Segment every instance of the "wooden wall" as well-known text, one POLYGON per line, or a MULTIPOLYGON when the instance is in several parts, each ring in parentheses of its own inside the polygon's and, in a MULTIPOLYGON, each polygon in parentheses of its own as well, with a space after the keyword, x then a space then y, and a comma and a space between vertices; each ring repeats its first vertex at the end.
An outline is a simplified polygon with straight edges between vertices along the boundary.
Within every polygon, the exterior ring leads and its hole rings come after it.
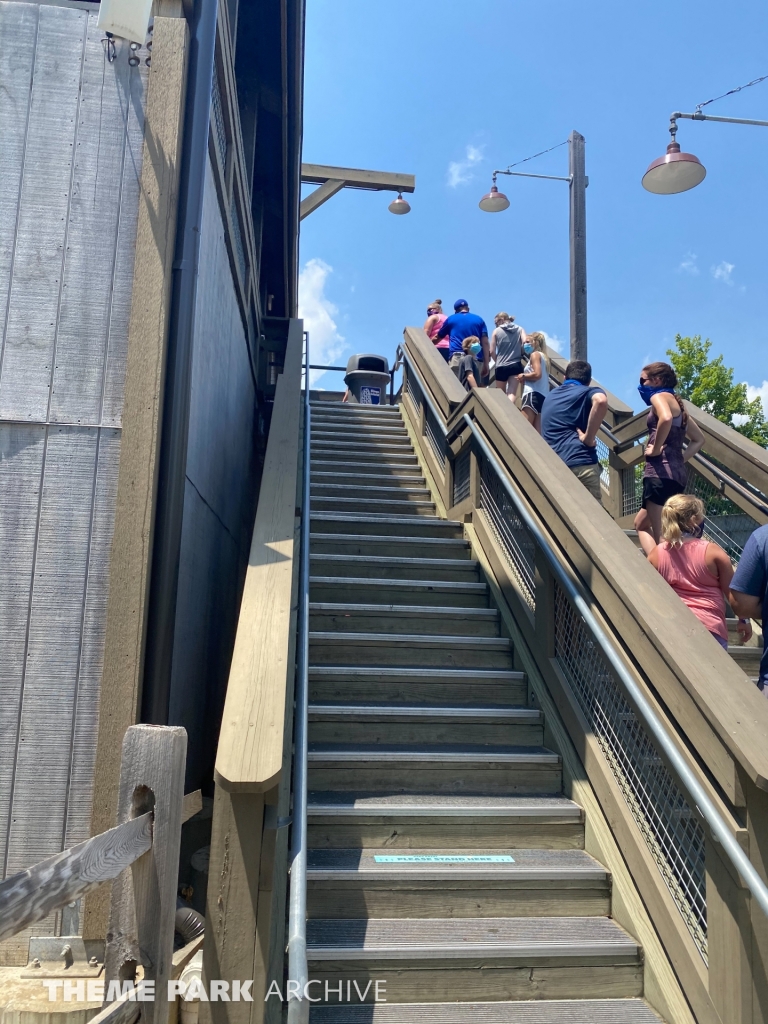
MULTIPOLYGON (((105 61, 96 12, 0 1, 0 33, 4 54, 0 67, 0 579, 0 855, 6 875, 89 836, 109 563, 121 436, 123 396, 141 165, 146 67, 130 68, 121 42, 114 63, 105 61)), ((34 929, 40 935, 54 927, 54 919, 34 929)))

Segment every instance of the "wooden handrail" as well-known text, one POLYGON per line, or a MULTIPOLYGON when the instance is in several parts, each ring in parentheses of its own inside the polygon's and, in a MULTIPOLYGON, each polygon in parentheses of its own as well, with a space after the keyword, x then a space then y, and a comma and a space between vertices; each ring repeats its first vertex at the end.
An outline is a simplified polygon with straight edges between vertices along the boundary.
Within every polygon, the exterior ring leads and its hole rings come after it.
POLYGON ((290 324, 284 369, 278 379, 258 503, 220 734, 215 770, 217 784, 230 791, 264 792, 276 784, 282 768, 286 707, 286 690, 292 678, 295 623, 295 576, 296 496, 299 449, 301 366, 303 335, 301 321, 293 320, 290 324))
MULTIPOLYGON (((511 404, 481 389, 466 394, 445 422, 450 431, 468 411, 485 432, 503 463, 510 469, 557 544, 591 590, 603 616, 656 688, 684 734, 688 737, 733 804, 741 803, 736 762, 760 789, 768 789, 768 753, 764 741, 768 712, 763 697, 725 653, 702 641, 707 631, 687 610, 656 571, 644 561, 616 523, 563 468, 562 462, 524 418, 514 414, 511 404)), ((431 344, 422 331, 405 330, 406 350, 419 368, 425 360, 424 346, 431 344)), ((448 394, 441 394, 442 377, 435 374, 429 381, 432 396, 441 409, 450 405, 448 394)))

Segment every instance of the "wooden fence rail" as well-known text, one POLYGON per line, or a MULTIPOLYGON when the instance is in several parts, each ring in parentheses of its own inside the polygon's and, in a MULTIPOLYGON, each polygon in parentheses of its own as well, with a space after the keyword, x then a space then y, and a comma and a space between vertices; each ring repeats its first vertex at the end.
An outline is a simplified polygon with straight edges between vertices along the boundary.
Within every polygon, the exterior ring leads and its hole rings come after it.
POLYGON ((143 967, 145 982, 154 982, 156 991, 164 995, 153 1002, 139 1003, 126 996, 106 1006, 95 1019, 98 1024, 132 1024, 140 1014, 148 1024, 166 1024, 169 1006, 163 988, 202 943, 202 937, 180 952, 186 955, 182 963, 173 953, 181 825, 203 807, 200 790, 183 796, 187 738, 184 728, 139 725, 130 727, 124 737, 118 813, 119 823, 113 828, 0 882, 0 940, 12 935, 109 880, 114 882, 105 964, 105 981, 135 981, 137 969, 143 967))

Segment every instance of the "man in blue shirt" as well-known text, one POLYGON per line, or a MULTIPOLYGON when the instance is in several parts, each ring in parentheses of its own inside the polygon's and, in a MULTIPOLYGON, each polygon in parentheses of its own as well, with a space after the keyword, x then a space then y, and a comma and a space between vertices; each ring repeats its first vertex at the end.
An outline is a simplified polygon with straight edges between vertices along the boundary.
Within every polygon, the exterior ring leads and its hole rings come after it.
POLYGON ((459 374, 459 367, 463 356, 462 343, 466 337, 475 336, 479 338, 482 348, 482 376, 487 377, 489 373, 489 364, 490 352, 487 326, 480 316, 470 313, 468 303, 463 299, 459 299, 454 304, 454 314, 448 317, 444 322, 437 333, 437 341, 449 335, 449 365, 455 374, 459 374))
MULTIPOLYGON (((768 525, 764 525, 755 530, 748 539, 730 585, 729 600, 734 611, 739 617, 745 619, 754 618, 762 620, 764 631, 768 613, 768 525)), ((758 688, 763 691, 768 680, 768 650, 764 640, 764 648, 759 671, 758 688)))
POLYGON ((541 413, 541 428, 543 437, 596 499, 602 503, 600 484, 601 467, 598 461, 596 446, 596 435, 607 409, 607 396, 601 388, 590 386, 592 374, 591 364, 577 359, 567 365, 565 382, 546 396, 541 413))

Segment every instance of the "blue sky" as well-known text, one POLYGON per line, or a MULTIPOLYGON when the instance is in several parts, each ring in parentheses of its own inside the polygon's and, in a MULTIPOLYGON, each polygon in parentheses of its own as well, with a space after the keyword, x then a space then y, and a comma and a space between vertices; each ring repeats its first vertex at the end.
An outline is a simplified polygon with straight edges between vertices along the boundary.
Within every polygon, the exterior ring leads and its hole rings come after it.
MULTIPOLYGON (((422 324, 427 302, 440 296, 448 309, 461 296, 489 322, 500 309, 511 311, 527 330, 544 330, 569 349, 567 184, 501 177, 512 205, 504 214, 486 215, 476 205, 490 185, 491 171, 561 142, 574 127, 587 138, 589 355, 597 378, 637 409, 637 371, 650 359, 663 358, 676 333, 708 335, 740 379, 760 388, 768 376, 768 189, 768 129, 681 121, 678 141, 702 160, 708 171, 704 184, 686 194, 666 197, 647 194, 639 183, 648 163, 666 150, 669 112, 693 110, 696 104, 768 72, 768 5, 750 0, 725 6, 706 0, 618 4, 613 0, 519 2, 515 0, 388 0, 307 0, 304 159, 310 162, 415 173, 416 187, 409 216, 393 217, 385 210, 392 194, 344 190, 304 221, 301 234, 302 310, 312 331, 313 361, 344 362, 352 352, 373 351, 392 356, 406 324, 422 324)), ((767 81, 706 108, 715 115, 768 119, 767 81)), ((521 168, 543 174, 568 174, 566 146, 521 168)), ((318 386, 339 387, 339 375, 327 375, 318 386)))

